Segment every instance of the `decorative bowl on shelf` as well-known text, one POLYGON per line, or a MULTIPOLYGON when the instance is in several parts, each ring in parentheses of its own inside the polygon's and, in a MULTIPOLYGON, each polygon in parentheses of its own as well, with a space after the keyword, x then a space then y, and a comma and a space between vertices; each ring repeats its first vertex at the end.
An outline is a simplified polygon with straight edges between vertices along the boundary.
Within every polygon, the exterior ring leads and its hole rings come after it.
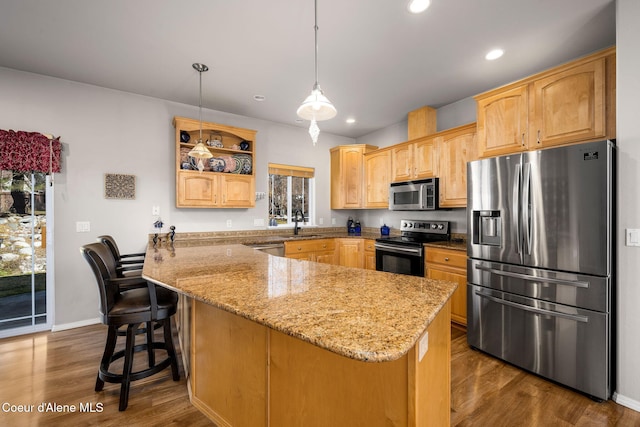
POLYGON ((185 143, 189 142, 190 138, 190 136, 188 132, 186 131, 180 131, 180 138, 181 142, 185 143))
POLYGON ((249 150, 250 146, 249 142, 247 141, 242 141, 239 145, 240 150, 247 151, 249 150))
POLYGON ((226 163, 224 159, 216 157, 212 157, 209 161, 210 170, 214 172, 223 172, 225 168, 226 163))

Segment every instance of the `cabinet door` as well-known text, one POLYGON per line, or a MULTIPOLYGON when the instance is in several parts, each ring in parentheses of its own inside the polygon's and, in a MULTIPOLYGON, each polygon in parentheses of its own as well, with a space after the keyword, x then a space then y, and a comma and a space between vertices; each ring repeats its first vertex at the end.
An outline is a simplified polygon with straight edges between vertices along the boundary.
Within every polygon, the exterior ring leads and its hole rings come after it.
POLYGON ((384 151, 371 153, 364 156, 365 184, 365 200, 364 207, 369 208, 388 208, 388 201, 390 178, 390 173, 391 163, 389 150, 382 150, 384 151))
POLYGON ((217 176, 211 174, 188 171, 177 171, 178 178, 177 183, 178 187, 176 203, 177 207, 215 207, 217 203, 216 191, 217 183, 217 176))
POLYGON ((376 270, 375 244, 375 240, 369 239, 364 239, 364 268, 370 270, 376 270))
POLYGON ((363 256, 363 240, 356 238, 351 238, 347 239, 339 239, 338 245, 339 261, 339 265, 343 266, 352 267, 363 268, 364 263, 363 256))
POLYGON ((451 281, 457 283, 458 287, 451 298, 451 318, 453 322, 466 326, 467 322, 467 287, 466 276, 459 274, 443 271, 436 268, 429 268, 427 271, 427 277, 431 279, 451 281))
POLYGON ((391 180, 394 182, 412 180, 412 158, 413 146, 410 144, 401 144, 394 147, 391 152, 391 159, 392 169, 391 180))
POLYGON ((335 252, 333 251, 321 251, 314 253, 314 261, 319 263, 334 264, 335 264, 335 252))
POLYGON ((488 157, 512 153, 526 150, 528 138, 527 130, 529 105, 528 98, 528 84, 502 91, 481 99, 477 99, 477 115, 478 153, 479 157, 488 157))
POLYGON ((218 177, 220 180, 220 191, 221 199, 219 202, 221 206, 228 207, 255 207, 255 180, 253 176, 236 174, 219 175, 218 177))
POLYGON ((414 178, 427 178, 436 176, 436 171, 434 166, 436 165, 434 153, 434 140, 432 139, 416 142, 413 145, 413 158, 414 178))
POLYGON ((545 147, 597 138, 605 136, 605 116, 606 112, 605 95, 605 58, 601 58, 534 81, 532 85, 533 108, 532 121, 529 146, 545 147))
POLYGON ((476 141, 475 124, 472 126, 465 126, 464 129, 444 135, 438 138, 438 146, 440 166, 440 206, 445 207, 466 207, 467 197, 467 162, 475 160, 476 156, 476 141))

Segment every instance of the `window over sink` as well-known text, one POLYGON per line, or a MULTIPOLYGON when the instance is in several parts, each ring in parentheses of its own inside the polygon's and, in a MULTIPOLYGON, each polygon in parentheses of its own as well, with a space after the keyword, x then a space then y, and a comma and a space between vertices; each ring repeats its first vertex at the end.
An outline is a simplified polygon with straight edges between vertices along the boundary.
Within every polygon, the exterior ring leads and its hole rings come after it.
POLYGON ((305 225, 315 225, 315 193, 314 168, 299 166, 269 163, 269 225, 294 225, 296 211, 300 212, 305 225))

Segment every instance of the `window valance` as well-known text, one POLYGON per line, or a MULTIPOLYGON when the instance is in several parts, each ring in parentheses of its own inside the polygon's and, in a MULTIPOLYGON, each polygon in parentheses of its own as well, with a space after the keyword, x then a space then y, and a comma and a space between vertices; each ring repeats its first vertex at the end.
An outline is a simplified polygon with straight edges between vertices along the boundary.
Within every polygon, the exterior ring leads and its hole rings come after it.
POLYGON ((40 172, 45 173, 60 172, 61 148, 61 144, 58 138, 50 138, 43 134, 36 132, 31 132, 7 130, 0 129, 0 170, 9 170, 17 172, 40 172))
POLYGON ((269 163, 268 166, 269 174, 272 174, 288 176, 293 176, 307 178, 313 178, 315 172, 314 168, 298 166, 286 165, 281 164, 269 163))

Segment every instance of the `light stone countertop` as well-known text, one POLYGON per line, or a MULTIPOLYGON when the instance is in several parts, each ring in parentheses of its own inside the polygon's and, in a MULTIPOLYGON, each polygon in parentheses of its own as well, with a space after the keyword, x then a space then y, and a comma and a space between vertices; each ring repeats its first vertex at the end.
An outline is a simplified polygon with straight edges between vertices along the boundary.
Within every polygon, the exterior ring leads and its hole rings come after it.
POLYGON ((149 244, 142 275, 148 280, 173 289, 188 296, 341 355, 363 361, 380 362, 398 359, 411 349, 458 286, 452 282, 297 260, 269 255, 243 245, 223 243, 217 239, 194 241, 177 241, 172 245, 163 242, 158 249, 149 244))

